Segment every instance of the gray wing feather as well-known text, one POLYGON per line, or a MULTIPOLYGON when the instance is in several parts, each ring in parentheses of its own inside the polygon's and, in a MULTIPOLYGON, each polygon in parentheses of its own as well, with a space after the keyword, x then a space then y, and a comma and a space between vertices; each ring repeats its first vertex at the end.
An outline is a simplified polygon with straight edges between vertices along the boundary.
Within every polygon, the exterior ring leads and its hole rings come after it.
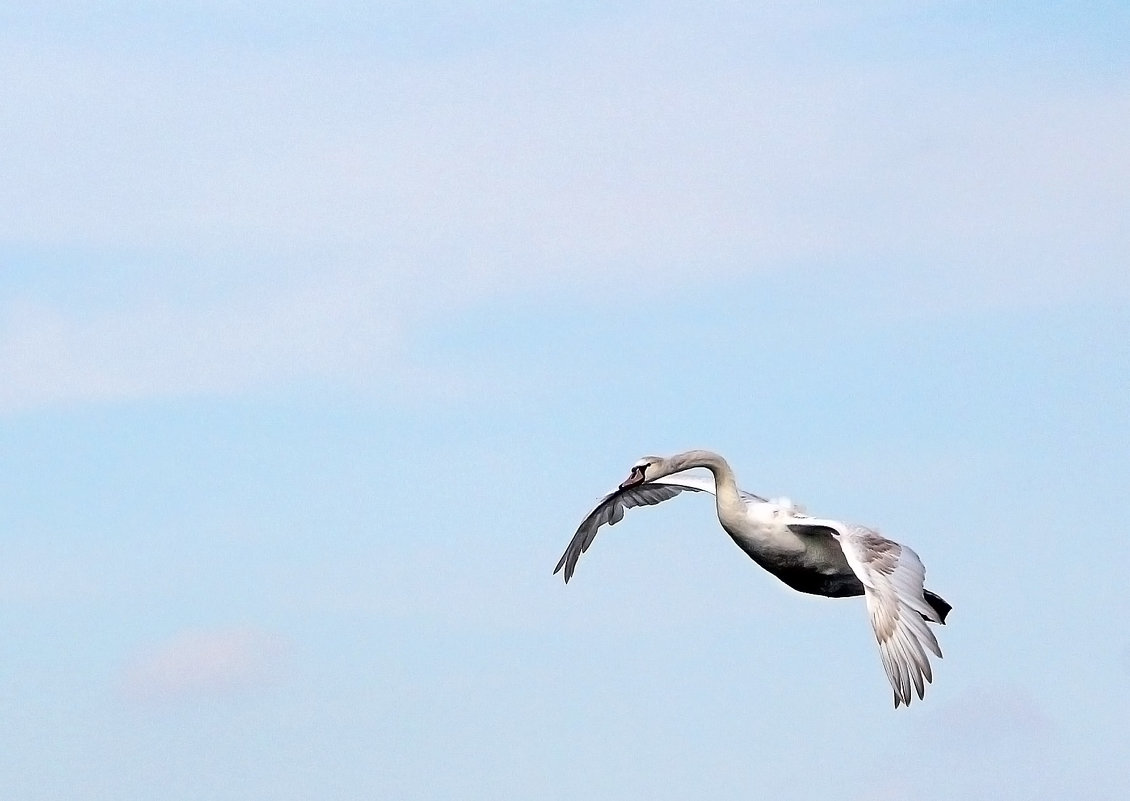
POLYGON ((578 559, 591 545, 599 528, 605 524, 612 525, 623 519, 625 509, 648 505, 654 505, 670 499, 684 491, 710 491, 705 487, 688 484, 677 484, 668 480, 661 483, 651 482, 612 492, 603 498, 596 508, 583 520, 559 561, 553 572, 558 574, 564 566, 564 579, 566 584, 573 575, 578 559))

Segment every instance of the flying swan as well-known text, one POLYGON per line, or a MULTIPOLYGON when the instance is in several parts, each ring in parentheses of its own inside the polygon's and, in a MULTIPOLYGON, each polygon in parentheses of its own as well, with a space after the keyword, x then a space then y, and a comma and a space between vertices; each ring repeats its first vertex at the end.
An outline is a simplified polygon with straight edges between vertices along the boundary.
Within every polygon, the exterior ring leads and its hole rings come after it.
POLYGON ((925 570, 916 552, 860 525, 812 517, 786 499, 768 500, 738 489, 731 466, 720 455, 706 450, 694 450, 667 457, 644 457, 632 467, 629 477, 583 520, 553 572, 563 571, 566 584, 573 575, 579 556, 589 548, 600 526, 620 522, 625 509, 664 502, 685 491, 714 493, 719 522, 738 546, 763 568, 797 591, 836 598, 864 595, 885 671, 893 690, 895 708, 912 703, 912 684, 920 700, 933 676, 927 650, 940 658, 943 652, 926 622, 943 624, 951 606, 939 596, 923 588, 925 570), (674 475, 696 468, 706 468, 714 476, 674 475))

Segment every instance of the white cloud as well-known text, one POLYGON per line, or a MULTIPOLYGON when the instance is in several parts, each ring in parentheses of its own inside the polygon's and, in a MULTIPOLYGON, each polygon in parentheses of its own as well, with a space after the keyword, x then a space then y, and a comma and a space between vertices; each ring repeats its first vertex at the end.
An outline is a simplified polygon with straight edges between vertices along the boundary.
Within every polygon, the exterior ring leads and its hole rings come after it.
POLYGON ((321 283, 311 281, 262 287, 261 294, 187 305, 172 298, 130 299, 117 308, 68 311, 26 299, 9 304, 0 323, 0 367, 7 378, 0 390, 0 410, 13 411, 44 404, 132 399, 142 397, 237 392, 281 381, 339 373, 353 373, 359 381, 387 366, 397 346, 403 319, 392 289, 382 288, 379 281, 328 281, 321 283))
POLYGON ((10 131, 4 164, 13 196, 0 231, 8 241, 181 252, 254 252, 285 261, 310 252, 365 256, 403 277, 434 268, 444 280, 492 284, 623 273, 632 278, 687 265, 710 272, 777 269, 794 262, 913 258, 974 279, 986 270, 1011 286, 1028 279, 1034 263, 1070 269, 1084 284, 1115 272, 1096 264, 1104 249, 1129 247, 1122 221, 1130 157, 1119 123, 1130 109, 1130 93, 1122 86, 1095 89, 1051 87, 1034 80, 989 74, 956 82, 925 66, 846 64, 836 73, 807 71, 773 60, 691 61, 683 45, 667 61, 648 44, 648 36, 670 41, 673 31, 617 30, 624 40, 585 36, 538 59, 478 57, 427 66, 228 55, 206 65, 63 51, 7 55, 4 96, 10 131))
POLYGON ((128 697, 143 701, 164 701, 250 690, 269 682, 276 677, 283 664, 287 649, 285 641, 276 635, 251 628, 185 630, 162 642, 142 649, 132 657, 123 674, 123 690, 128 697))
MULTIPOLYGON (((256 50, 161 53, 19 43, 0 58, 0 116, 7 144, 0 156, 0 240, 27 252, 122 253, 154 263, 151 285, 117 305, 68 310, 33 294, 0 302, 0 366, 10 378, 0 392, 0 410, 48 403, 243 390, 312 376, 377 384, 419 379, 405 343, 438 316, 496 295, 517 297, 562 288, 594 298, 630 286, 660 293, 721 276, 799 272, 850 292, 844 301, 918 313, 1071 303, 1094 296, 1125 301, 1130 295, 1128 209, 1130 150, 1120 124, 1130 112, 1130 90, 1122 84, 1053 83, 989 68, 956 77, 932 63, 801 62, 770 48, 774 33, 801 37, 797 22, 762 13, 747 51, 709 25, 627 16, 602 31, 579 26, 536 53, 479 48, 449 60, 390 61, 256 50), (217 263, 251 276, 255 290, 202 303, 168 295, 162 274, 214 271, 217 263), (712 62, 700 56, 712 36, 724 36, 728 47, 712 62)), ((839 17, 813 3, 802 24, 827 36, 839 17)))

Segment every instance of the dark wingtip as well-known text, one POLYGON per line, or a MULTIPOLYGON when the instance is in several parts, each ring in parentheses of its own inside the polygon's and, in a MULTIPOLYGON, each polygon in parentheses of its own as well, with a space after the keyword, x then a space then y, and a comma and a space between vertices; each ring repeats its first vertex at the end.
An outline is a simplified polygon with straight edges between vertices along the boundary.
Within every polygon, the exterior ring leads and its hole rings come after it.
POLYGON ((565 568, 564 577, 564 581, 567 585, 571 577, 575 566, 568 563, 568 552, 561 557, 561 558, 553 571, 553 575, 556 575, 561 572, 563 567, 565 568))

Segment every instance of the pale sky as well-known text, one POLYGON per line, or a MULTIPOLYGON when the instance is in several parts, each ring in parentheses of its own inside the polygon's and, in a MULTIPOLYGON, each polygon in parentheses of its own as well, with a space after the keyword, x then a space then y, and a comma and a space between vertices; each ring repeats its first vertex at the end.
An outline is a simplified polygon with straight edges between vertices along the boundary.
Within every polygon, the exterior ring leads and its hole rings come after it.
POLYGON ((0 797, 28 800, 567 799, 1119 800, 1130 796, 1129 534, 1123 521, 1130 456, 1130 19, 1126 4, 836 3, 677 3, 47 2, 0 9, 0 797), (827 600, 793 593, 747 559, 720 530, 708 499, 683 496, 602 532, 567 588, 551 571, 580 520, 640 456, 703 447, 723 453, 748 491, 796 498, 816 514, 869 524, 920 553, 930 586, 954 605, 926 701, 895 712, 861 599, 827 600))

